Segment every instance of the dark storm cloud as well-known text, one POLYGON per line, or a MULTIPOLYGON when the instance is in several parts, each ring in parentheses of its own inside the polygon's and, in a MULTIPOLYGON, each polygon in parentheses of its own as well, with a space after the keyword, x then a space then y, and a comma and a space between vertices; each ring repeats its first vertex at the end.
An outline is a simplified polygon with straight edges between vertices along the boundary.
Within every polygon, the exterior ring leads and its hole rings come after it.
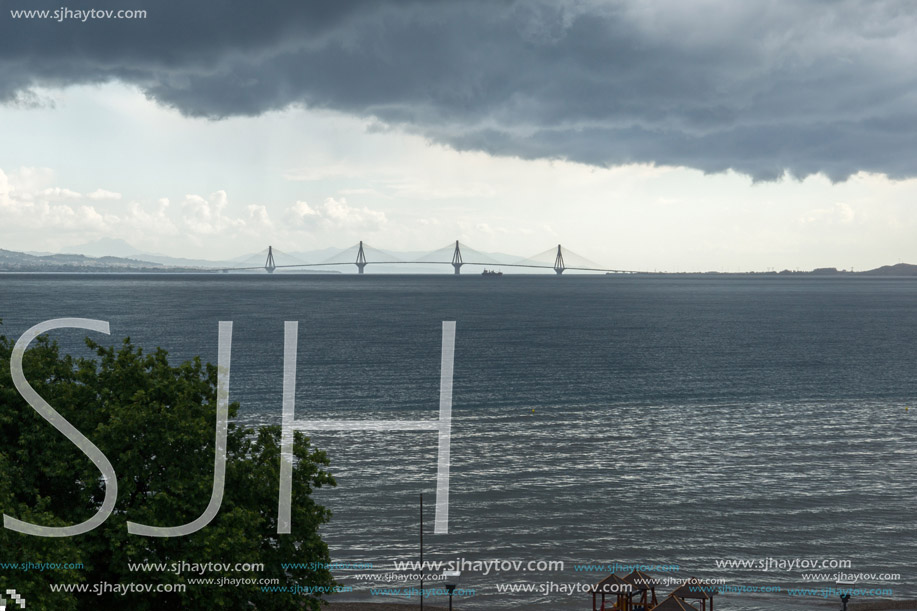
MULTIPOLYGON (((859 170, 883 172, 893 177, 917 176, 917 70, 917 6, 907 1, 697 2, 482 1, 450 2, 379 0, 332 2, 274 2, 207 0, 149 2, 97 0, 95 8, 146 8, 148 20, 77 23, 14 20, 0 14, 0 99, 17 100, 32 86, 103 82, 115 79, 139 85, 149 96, 188 115, 213 118, 257 114, 295 104, 328 108, 377 119, 454 147, 529 158, 562 158, 601 166, 635 162, 682 165, 713 173, 731 168, 759 179, 823 172, 838 181, 859 170)), ((58 8, 46 2, 16 0, 14 8, 58 8)))

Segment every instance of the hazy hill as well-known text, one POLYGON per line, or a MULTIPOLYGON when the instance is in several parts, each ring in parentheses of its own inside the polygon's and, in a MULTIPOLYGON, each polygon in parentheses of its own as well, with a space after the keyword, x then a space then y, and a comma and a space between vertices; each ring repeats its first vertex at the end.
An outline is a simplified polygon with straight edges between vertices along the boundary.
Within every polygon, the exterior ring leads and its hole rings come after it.
POLYGON ((865 275, 878 276, 917 276, 917 265, 902 263, 883 266, 882 267, 867 271, 862 273, 865 275))
POLYGON ((46 272, 61 271, 122 271, 163 270, 162 266, 155 263, 111 256, 95 257, 89 257, 79 254, 56 254, 40 256, 0 249, 0 271, 15 271, 19 272, 38 271, 46 272))

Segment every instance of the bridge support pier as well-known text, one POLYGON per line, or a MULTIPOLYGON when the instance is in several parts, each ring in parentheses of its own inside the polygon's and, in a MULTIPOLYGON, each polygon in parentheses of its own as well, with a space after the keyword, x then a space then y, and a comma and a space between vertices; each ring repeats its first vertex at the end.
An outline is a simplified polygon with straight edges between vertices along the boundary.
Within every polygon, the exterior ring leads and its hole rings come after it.
POLYGON ((555 272, 558 276, 562 275, 565 268, 561 245, 558 244, 554 267, 555 272))
POLYGON ((358 269, 358 274, 364 274, 364 269, 367 263, 365 255, 363 248, 363 244, 362 239, 359 243, 359 248, 355 264, 358 269))
POLYGON ((274 273, 276 266, 273 255, 272 250, 272 246, 269 246, 267 258, 264 266, 266 271, 270 274, 274 273))
POLYGON ((459 242, 460 241, 456 240, 452 263, 454 270, 454 275, 460 275, 460 270, 463 264, 462 256, 461 254, 459 242))

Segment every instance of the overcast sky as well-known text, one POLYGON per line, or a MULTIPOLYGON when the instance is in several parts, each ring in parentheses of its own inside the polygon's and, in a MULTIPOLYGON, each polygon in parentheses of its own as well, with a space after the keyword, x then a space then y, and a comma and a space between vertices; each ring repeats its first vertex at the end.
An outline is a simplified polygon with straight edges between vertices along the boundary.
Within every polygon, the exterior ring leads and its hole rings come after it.
POLYGON ((13 19, 10 10, 61 7, 59 0, 0 0, 0 249, 56 252, 102 237, 122 238, 141 250, 193 257, 222 258, 260 250, 270 243, 288 252, 347 246, 361 239, 386 250, 433 250, 458 238, 479 249, 530 255, 557 243, 612 268, 670 270, 756 270, 829 266, 863 269, 917 258, 917 5, 907 1, 518 1, 369 0, 320 3, 204 0, 150 2, 94 0, 95 9, 145 8, 147 19, 13 19))

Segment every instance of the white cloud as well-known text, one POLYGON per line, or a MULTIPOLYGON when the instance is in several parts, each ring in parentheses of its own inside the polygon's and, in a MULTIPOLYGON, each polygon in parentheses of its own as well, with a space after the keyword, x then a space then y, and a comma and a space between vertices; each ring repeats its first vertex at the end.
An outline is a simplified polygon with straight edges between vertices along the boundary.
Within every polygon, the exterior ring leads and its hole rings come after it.
POLYGON ((246 221, 236 218, 232 218, 224 213, 228 203, 228 197, 225 191, 221 190, 213 193, 206 199, 200 196, 192 194, 187 195, 182 205, 183 213, 183 223, 188 230, 194 233, 208 235, 218 234, 228 229, 244 227, 246 221))
POLYGON ((87 194, 86 197, 93 200, 121 200, 122 196, 121 193, 114 192, 99 188, 92 192, 87 194))
POLYGON ((46 187, 53 181, 54 173, 50 168, 28 167, 20 167, 19 169, 11 172, 8 177, 10 189, 19 193, 19 199, 31 199, 32 195, 46 187))
POLYGON ((814 209, 809 211, 806 215, 801 218, 800 222, 804 224, 816 223, 833 224, 841 224, 848 225, 853 223, 857 215, 853 208, 848 204, 840 202, 830 207, 814 209))
POLYGON ((249 205, 247 208, 249 214, 247 223, 250 228, 257 229, 272 229, 274 226, 266 206, 262 205, 249 205))
POLYGON ((9 178, 4 171, 0 168, 0 205, 1 205, 8 200, 12 189, 9 178))
POLYGON ((140 243, 148 242, 153 238, 152 248, 156 249, 155 239, 159 236, 173 236, 180 233, 179 229, 167 213, 169 206, 169 200, 164 198, 158 201, 155 210, 151 211, 146 209, 139 202, 129 202, 128 207, 128 213, 124 221, 124 226, 129 232, 130 238, 140 243))
POLYGON ((349 206, 344 197, 337 201, 333 198, 327 198, 323 205, 325 215, 332 223, 340 227, 346 227, 358 229, 378 230, 388 222, 384 213, 371 210, 367 207, 358 208, 349 206))
POLYGON ((301 225, 305 225, 310 223, 314 220, 320 219, 320 214, 305 201, 298 201, 287 210, 286 218, 295 224, 301 225))
POLYGON ((307 229, 340 229, 374 231, 380 230, 389 222, 384 212, 372 210, 367 207, 358 207, 350 206, 345 199, 327 198, 319 208, 314 208, 304 201, 298 201, 288 209, 286 215, 287 219, 295 225, 307 229))
POLYGON ((9 172, 0 171, 0 235, 3 239, 3 247, 21 250, 56 250, 65 244, 85 241, 103 237, 116 237, 155 249, 159 246, 162 238, 183 233, 171 218, 168 199, 163 198, 148 206, 135 200, 117 211, 106 208, 119 194, 101 189, 84 197, 75 191, 53 185, 54 172, 46 168, 20 168, 9 172))
POLYGON ((7 174, 0 169, 0 210, 3 220, 3 229, 12 234, 17 233, 24 229, 45 231, 50 230, 73 233, 107 231, 118 222, 118 217, 98 210, 92 206, 60 203, 69 200, 81 199, 81 195, 69 189, 47 185, 53 178, 53 172, 45 168, 21 168, 7 174))
POLYGON ((83 198, 81 194, 70 189, 58 187, 51 187, 43 190, 40 193, 46 200, 51 201, 74 200, 83 198))

